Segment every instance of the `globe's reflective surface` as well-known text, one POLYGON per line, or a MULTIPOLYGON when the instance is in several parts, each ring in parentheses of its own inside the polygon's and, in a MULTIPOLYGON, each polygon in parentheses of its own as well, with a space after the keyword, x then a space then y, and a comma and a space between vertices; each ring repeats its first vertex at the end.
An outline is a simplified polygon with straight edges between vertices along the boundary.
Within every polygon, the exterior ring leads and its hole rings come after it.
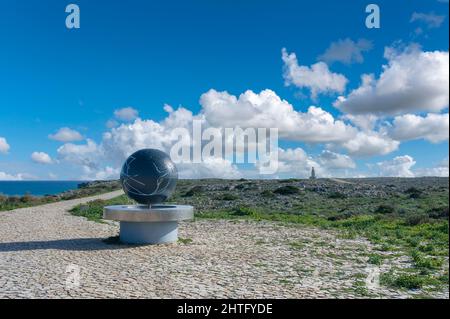
POLYGON ((122 168, 120 176, 122 187, 127 196, 133 199, 139 203, 148 205, 160 203, 164 201, 171 195, 175 188, 178 176, 176 167, 167 154, 159 150, 153 149, 142 149, 129 156, 122 168))

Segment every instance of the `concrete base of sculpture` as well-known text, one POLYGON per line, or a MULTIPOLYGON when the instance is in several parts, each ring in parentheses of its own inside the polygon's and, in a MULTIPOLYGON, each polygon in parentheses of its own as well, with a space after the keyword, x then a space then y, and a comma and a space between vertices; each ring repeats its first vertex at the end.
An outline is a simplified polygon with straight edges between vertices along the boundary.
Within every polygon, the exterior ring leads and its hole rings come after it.
POLYGON ((182 220, 193 219, 193 207, 184 205, 155 205, 151 206, 141 205, 117 205, 113 206, 107 206, 104 208, 103 219, 120 221, 120 241, 125 243, 134 244, 159 244, 176 242, 178 238, 178 222, 182 220))
POLYGON ((178 238, 178 222, 125 222, 121 221, 120 224, 120 241, 125 243, 136 244, 158 244, 176 242, 178 238))

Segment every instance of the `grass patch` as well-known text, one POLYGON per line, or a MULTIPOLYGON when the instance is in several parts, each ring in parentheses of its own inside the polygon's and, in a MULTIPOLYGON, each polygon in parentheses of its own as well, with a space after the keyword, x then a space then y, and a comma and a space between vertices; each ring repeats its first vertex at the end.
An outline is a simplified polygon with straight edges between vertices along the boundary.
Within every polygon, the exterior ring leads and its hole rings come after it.
POLYGON ((368 263, 370 264, 377 265, 381 265, 383 262, 383 257, 381 255, 375 254, 370 254, 368 259, 368 263))
POLYGON ((411 290, 412 289, 420 289, 426 287, 433 287, 439 289, 442 287, 443 283, 438 275, 438 277, 427 274, 414 272, 414 270, 409 272, 407 269, 400 273, 396 274, 392 271, 380 275, 380 283, 386 286, 394 288, 405 289, 411 290))
POLYGON ((51 203, 61 200, 56 196, 45 196, 41 197, 33 196, 28 194, 21 196, 6 196, 0 194, 0 211, 6 211, 15 209, 40 205, 51 203))
POLYGON ((369 291, 366 286, 366 281, 365 283, 366 275, 364 274, 356 274, 355 276, 355 280, 353 284, 353 288, 355 293, 361 296, 367 297, 370 295, 369 291))
POLYGON ((391 272, 383 274, 380 275, 380 284, 390 287, 394 288, 407 289, 421 289, 424 284, 424 280, 421 276, 413 274, 405 274, 395 275, 391 272))
POLYGON ((179 243, 184 244, 189 244, 193 242, 194 241, 190 238, 183 238, 179 237, 178 240, 179 243))
POLYGON ((423 253, 417 250, 413 250, 411 254, 413 260, 416 267, 420 268, 431 269, 438 269, 442 268, 443 260, 437 257, 428 257, 423 253))
POLYGON ((85 204, 80 204, 74 207, 69 211, 72 215, 77 216, 84 217, 91 221, 99 222, 103 222, 103 210, 104 206, 111 205, 122 205, 131 204, 134 202, 125 195, 120 196, 109 200, 102 200, 100 199, 88 202, 85 204))

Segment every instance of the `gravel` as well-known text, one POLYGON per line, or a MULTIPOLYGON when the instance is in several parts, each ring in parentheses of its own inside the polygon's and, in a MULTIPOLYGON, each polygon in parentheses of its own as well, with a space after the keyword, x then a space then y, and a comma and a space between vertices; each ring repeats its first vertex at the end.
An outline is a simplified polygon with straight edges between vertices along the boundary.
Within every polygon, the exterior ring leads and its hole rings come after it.
MULTIPOLYGON (((0 298, 364 298, 371 297, 394 298, 406 298, 414 295, 415 291, 395 291, 373 284, 367 289, 358 289, 358 284, 377 269, 367 263, 367 254, 374 249, 368 241, 362 238, 344 239, 335 231, 303 227, 294 227, 268 222, 212 220, 198 220, 180 223, 179 236, 185 240, 174 244, 147 246, 120 245, 107 243, 103 239, 118 235, 118 225, 114 223, 96 223, 69 214, 67 210, 77 204, 100 198, 106 199, 121 195, 120 191, 92 197, 59 202, 41 206, 20 209, 0 213, 0 298)), ((399 258, 389 258, 387 264, 381 266, 381 271, 394 267, 406 267, 410 261, 399 258)), ((448 298, 448 293, 435 296, 448 298)))

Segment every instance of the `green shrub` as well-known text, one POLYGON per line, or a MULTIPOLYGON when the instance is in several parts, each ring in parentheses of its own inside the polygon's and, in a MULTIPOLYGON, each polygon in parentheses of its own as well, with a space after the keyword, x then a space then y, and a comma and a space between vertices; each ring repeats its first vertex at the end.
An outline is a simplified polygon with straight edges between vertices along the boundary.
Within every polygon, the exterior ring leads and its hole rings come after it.
POLYGON ((379 255, 375 254, 370 254, 369 256, 368 263, 376 265, 381 265, 383 262, 383 257, 379 255))
POLYGON ((184 197, 189 197, 196 196, 203 193, 204 189, 202 186, 198 185, 196 185, 187 191, 183 196, 184 197))
POLYGON ((405 189, 405 194, 409 194, 409 197, 415 199, 420 198, 422 194, 422 191, 414 187, 411 187, 406 190, 405 189))
POLYGON ((295 178, 291 178, 287 179, 280 179, 279 178, 278 183, 290 183, 299 182, 302 180, 295 178))
POLYGON ((442 207, 434 208, 429 211, 428 212, 428 216, 433 219, 448 219, 449 217, 449 208, 447 205, 446 207, 442 207))
POLYGON ((334 214, 330 216, 327 217, 327 220, 332 221, 338 221, 347 219, 352 217, 354 215, 350 212, 342 212, 340 213, 334 214))
POLYGON ((343 193, 339 192, 333 192, 328 195, 328 198, 333 199, 343 199, 347 198, 347 195, 343 193))
POLYGON ((11 196, 7 198, 7 203, 11 205, 16 205, 20 203, 21 203, 21 201, 19 197, 17 196, 11 196))
POLYGON ((261 192, 261 196, 266 198, 270 198, 274 197, 273 191, 272 193, 270 190, 263 190, 265 191, 261 192))
POLYGON ((288 185, 280 187, 273 191, 274 193, 282 195, 292 195, 297 194, 301 191, 300 190, 298 187, 291 185, 288 185))
POLYGON ((442 266, 443 262, 442 260, 435 257, 428 257, 419 251, 417 250, 413 250, 411 254, 411 256, 414 262, 415 266, 419 268, 430 269, 438 269, 442 266))
POLYGON ((449 275, 448 271, 438 277, 438 280, 443 284, 448 285, 449 283, 449 275))
POLYGON ((35 199, 31 194, 27 193, 21 197, 20 200, 23 203, 30 203, 34 201, 35 201, 35 199))
POLYGON ((405 224, 409 226, 414 226, 427 223, 429 222, 429 219, 427 215, 419 214, 415 214, 417 215, 411 215, 406 217, 405 220, 405 224))
POLYGON ((405 274, 395 275, 391 272, 385 274, 381 274, 380 279, 380 283, 387 286, 395 288, 414 289, 420 289, 424 284, 424 280, 421 276, 413 274, 405 274))
POLYGON ((394 214, 396 211, 395 207, 391 205, 387 204, 381 204, 375 209, 374 213, 379 214, 394 214))

